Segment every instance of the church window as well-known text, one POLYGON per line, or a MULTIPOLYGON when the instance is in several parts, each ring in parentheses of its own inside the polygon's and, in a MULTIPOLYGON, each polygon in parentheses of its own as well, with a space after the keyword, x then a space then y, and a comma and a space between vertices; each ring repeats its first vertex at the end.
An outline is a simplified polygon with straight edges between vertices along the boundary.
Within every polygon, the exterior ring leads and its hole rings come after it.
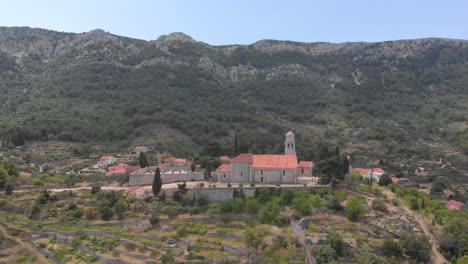
POLYGON ((304 173, 304 169, 302 167, 301 172, 302 173, 304 173))
POLYGON ((241 176, 243 176, 243 172, 241 172, 241 176))
POLYGON ((283 170, 283 176, 285 176, 285 170, 283 170))
POLYGON ((263 177, 261 177, 261 182, 263 182, 263 177))
POLYGON ((263 170, 261 170, 261 175, 263 175, 263 170))
POLYGON ((226 176, 224 173, 223 177, 225 178, 226 176))

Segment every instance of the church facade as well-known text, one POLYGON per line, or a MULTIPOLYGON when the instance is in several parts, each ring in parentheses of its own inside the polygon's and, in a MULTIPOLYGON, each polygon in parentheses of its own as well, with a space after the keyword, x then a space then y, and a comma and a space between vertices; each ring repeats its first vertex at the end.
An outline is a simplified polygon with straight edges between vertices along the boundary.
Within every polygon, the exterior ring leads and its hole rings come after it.
POLYGON ((255 155, 250 153, 244 153, 237 156, 232 159, 230 164, 223 164, 217 169, 218 175, 218 181, 224 183, 249 183, 282 184, 298 184, 298 177, 312 177, 312 172, 313 162, 307 161, 298 162, 295 149, 295 143, 294 134, 290 131, 286 134, 285 145, 285 151, 284 155, 270 154, 255 155))

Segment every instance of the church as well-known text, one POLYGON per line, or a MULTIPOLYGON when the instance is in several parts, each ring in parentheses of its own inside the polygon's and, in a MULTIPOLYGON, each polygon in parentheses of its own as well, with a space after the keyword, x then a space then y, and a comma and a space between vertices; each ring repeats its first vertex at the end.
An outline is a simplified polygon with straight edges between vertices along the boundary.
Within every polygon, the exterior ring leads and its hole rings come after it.
POLYGON ((300 177, 312 177, 313 162, 309 161, 304 161, 298 162, 295 149, 295 144, 294 133, 290 131, 286 134, 285 145, 285 151, 284 155, 270 154, 255 155, 250 153, 243 153, 233 158, 230 164, 223 164, 217 169, 218 175, 218 181, 222 183, 253 183, 276 184, 297 184, 300 177))

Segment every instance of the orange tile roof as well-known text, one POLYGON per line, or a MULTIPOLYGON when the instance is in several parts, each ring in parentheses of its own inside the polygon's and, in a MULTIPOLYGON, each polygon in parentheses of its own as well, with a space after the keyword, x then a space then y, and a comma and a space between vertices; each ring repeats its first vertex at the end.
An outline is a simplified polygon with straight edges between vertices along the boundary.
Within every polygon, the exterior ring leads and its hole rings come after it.
POLYGON ((230 161, 231 159, 227 156, 221 156, 220 159, 222 161, 230 161))
POLYGON ((285 169, 296 169, 298 166, 297 159, 296 155, 253 155, 252 158, 252 163, 251 167, 254 168, 263 168, 268 169, 266 168, 285 169))
POLYGON ((298 165, 299 168, 310 168, 314 166, 314 163, 311 161, 300 161, 298 165))
POLYGON ((367 174, 370 170, 371 169, 361 168, 354 168, 353 171, 357 171, 361 173, 362 174, 367 174))
POLYGON ((231 160, 231 162, 248 163, 252 163, 252 157, 253 155, 249 153, 242 153, 231 160))
POLYGON ((114 157, 112 156, 103 156, 102 155, 101 160, 108 160, 114 157))
POLYGON ((396 177, 391 177, 392 182, 395 183, 399 182, 400 179, 396 177))
POLYGON ((383 169, 379 168, 375 168, 374 167, 373 172, 378 173, 385 173, 385 171, 383 169))
POLYGON ((111 167, 109 167, 108 170, 107 175, 110 176, 120 174, 124 174, 126 173, 126 169, 122 168, 124 167, 113 166, 111 167))
POLYGON ((464 203, 458 201, 452 200, 446 202, 446 207, 449 209, 454 209, 458 210, 464 206, 464 203))
POLYGON ((144 149, 147 147, 143 146, 136 146, 135 149, 144 149))
POLYGON ((217 171, 220 172, 230 172, 232 171, 232 167, 231 164, 225 164, 221 165, 220 167, 218 167, 217 171))

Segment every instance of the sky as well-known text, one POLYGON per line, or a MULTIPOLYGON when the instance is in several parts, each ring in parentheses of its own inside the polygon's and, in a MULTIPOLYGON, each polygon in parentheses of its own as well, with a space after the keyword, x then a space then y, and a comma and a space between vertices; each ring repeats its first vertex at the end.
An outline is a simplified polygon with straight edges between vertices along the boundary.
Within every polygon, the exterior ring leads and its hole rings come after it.
POLYGON ((173 32, 183 32, 198 40, 214 45, 235 44, 249 44, 262 39, 273 39, 312 42, 320 41, 331 42, 366 41, 372 42, 389 40, 434 37, 468 39, 468 0, 324 0, 320 1, 312 0, 231 0, 170 0, 164 1, 152 0, 0 0, 0 26, 22 26, 37 27, 66 32, 85 32, 98 28, 119 35, 148 40, 155 40, 161 35, 173 32))

